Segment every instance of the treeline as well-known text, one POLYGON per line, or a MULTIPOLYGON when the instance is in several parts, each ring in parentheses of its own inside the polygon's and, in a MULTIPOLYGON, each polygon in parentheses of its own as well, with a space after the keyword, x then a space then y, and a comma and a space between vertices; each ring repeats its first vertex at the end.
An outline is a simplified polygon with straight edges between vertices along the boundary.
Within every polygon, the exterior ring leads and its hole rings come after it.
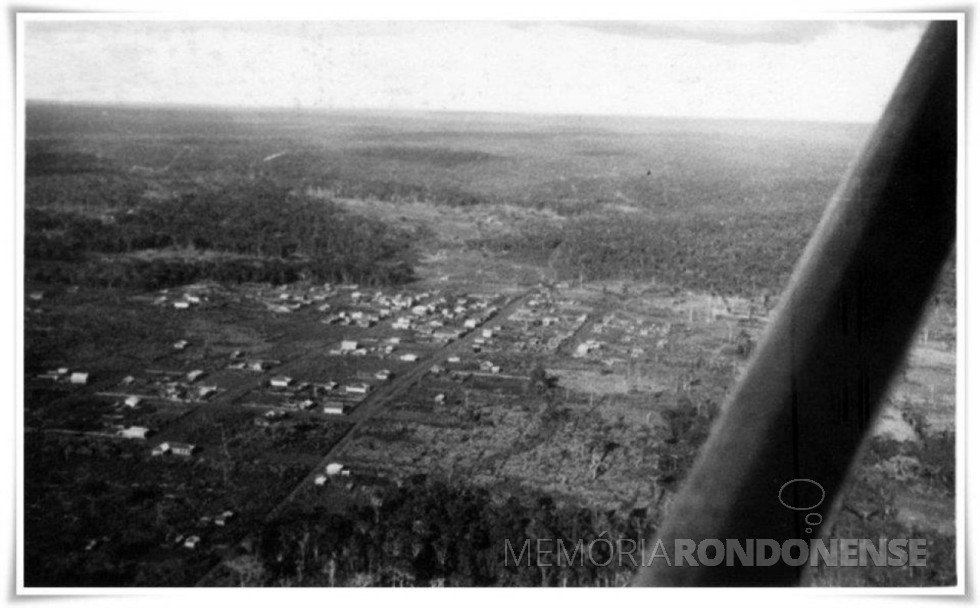
POLYGON ((418 476, 401 486, 378 490, 371 503, 342 513, 308 512, 267 525, 256 551, 225 563, 229 584, 336 586, 610 586, 626 584, 635 568, 629 557, 641 564, 640 541, 650 534, 646 510, 605 511, 559 505, 550 496, 540 493, 496 499, 485 489, 450 485, 418 476))
POLYGON ((783 287, 819 218, 816 212, 795 211, 761 215, 747 213, 729 217, 706 216, 660 219, 631 214, 610 215, 575 219, 566 225, 552 263, 562 276, 591 279, 614 277, 636 279, 655 278, 661 281, 695 290, 736 295, 754 295, 765 290, 778 291, 783 287))
MULTIPOLYGON (((531 263, 550 266, 561 279, 582 280, 612 279, 655 280, 682 288, 738 296, 753 297, 763 293, 778 293, 784 288, 818 221, 820 209, 765 213, 743 213, 737 216, 697 215, 682 217, 655 218, 641 214, 592 214, 575 217, 560 226, 538 226, 506 236, 470 242, 471 246, 487 249, 531 263)), ((951 259, 944 270, 936 294, 937 300, 955 305, 955 262, 951 259)))
POLYGON ((373 179, 353 180, 339 179, 320 179, 310 186, 310 192, 341 198, 376 200, 386 202, 422 202, 455 207, 463 207, 494 203, 495 199, 485 195, 468 191, 455 186, 443 185, 430 186, 407 182, 373 179))
POLYGON ((485 248, 530 262, 549 265, 561 279, 582 280, 616 279, 655 280, 687 289, 745 296, 757 295, 762 290, 778 291, 783 287, 818 218, 814 212, 782 212, 762 215, 750 214, 728 217, 701 215, 684 217, 654 218, 640 214, 587 214, 570 219, 561 226, 537 227, 526 232, 470 243, 476 247, 485 248))
MULTIPOLYGON (((245 258, 222 258, 198 259, 157 257, 149 259, 129 257, 120 257, 76 262, 47 262, 28 266, 28 272, 32 280, 53 284, 84 285, 95 287, 152 290, 209 280, 232 283, 261 282, 279 285, 312 278, 307 261, 245 258)), ((330 276, 327 280, 341 280, 330 276)))
MULTIPOLYGON (((470 246, 489 250, 530 263, 549 266, 561 279, 582 280, 614 279, 655 280, 682 288, 752 298, 762 293, 778 293, 786 287, 789 277, 819 220, 819 209, 765 213, 744 213, 737 216, 697 215, 685 217, 654 218, 639 214, 588 214, 575 217, 560 226, 536 226, 504 236, 471 241, 470 246)), ((956 259, 952 256, 945 265, 936 288, 935 299, 949 306, 956 303, 956 259)))
POLYGON ((267 181, 256 181, 218 190, 209 190, 142 205, 135 209, 99 217, 68 211, 28 208, 26 216, 26 253, 28 272, 42 280, 112 286, 157 287, 206 278, 225 281, 254 281, 289 282, 301 278, 374 284, 406 282, 412 279, 415 257, 410 234, 393 229, 381 221, 350 214, 329 201, 292 195, 288 189, 267 181), (91 254, 124 254, 169 248, 231 255, 163 257, 108 256, 91 254))
MULTIPOLYGON (((520 497, 418 474, 399 486, 378 487, 360 506, 351 507, 341 514, 309 509, 265 525, 259 544, 224 563, 225 585, 385 586, 623 586, 643 560, 641 553, 659 522, 661 502, 640 508, 598 509, 559 500, 546 493, 524 487, 520 497)), ((667 493, 675 491, 689 470, 719 411, 710 401, 699 406, 684 393, 664 413, 667 437, 662 445, 658 478, 649 480, 667 493)), ((609 439, 596 437, 596 449, 609 444, 609 439)), ((547 373, 531 374, 546 383, 547 373)))

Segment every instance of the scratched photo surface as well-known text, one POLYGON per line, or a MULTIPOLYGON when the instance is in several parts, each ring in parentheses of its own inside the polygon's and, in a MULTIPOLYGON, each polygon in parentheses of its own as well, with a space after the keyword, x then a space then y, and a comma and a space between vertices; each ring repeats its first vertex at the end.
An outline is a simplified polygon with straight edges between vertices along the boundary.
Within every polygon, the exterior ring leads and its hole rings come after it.
MULTIPOLYGON (((743 489, 684 488, 720 421, 781 311, 790 277, 824 212, 869 140, 929 24, 915 21, 413 22, 80 20, 50 15, 24 23, 24 294, 22 557, 24 588, 219 586, 617 586, 672 582, 652 570, 665 559, 706 572, 732 571, 731 537, 713 538, 703 527, 684 545, 684 512, 737 521, 743 489)), ((802 586, 937 587, 956 585, 956 268, 952 253, 922 285, 932 288, 874 405, 843 483, 772 471, 760 495, 834 553, 792 570, 802 586)), ((754 561, 748 584, 787 584, 768 576, 798 556, 753 531, 733 559, 754 561)), ((766 432, 747 432, 730 444, 733 467, 764 451, 766 432)), ((814 422, 795 432, 831 444, 837 432, 814 422)), ((893 310, 911 307, 899 293, 893 310)))

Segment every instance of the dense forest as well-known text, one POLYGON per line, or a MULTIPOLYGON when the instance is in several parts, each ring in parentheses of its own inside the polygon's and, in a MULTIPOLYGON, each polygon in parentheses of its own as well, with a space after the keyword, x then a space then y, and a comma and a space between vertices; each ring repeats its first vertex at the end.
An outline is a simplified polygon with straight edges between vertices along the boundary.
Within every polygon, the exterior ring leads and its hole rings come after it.
POLYGON ((410 234, 392 229, 378 220, 351 215, 328 201, 304 198, 268 180, 258 180, 218 189, 207 189, 96 216, 74 208, 27 208, 25 242, 28 276, 50 282, 150 289, 188 283, 199 280, 291 282, 301 278, 377 284, 411 281, 415 261, 410 234), (156 255, 133 255, 155 249, 156 255))
MULTIPOLYGON (((699 214, 655 218, 644 214, 616 212, 584 214, 555 227, 535 226, 511 235, 475 240, 471 245, 530 262, 549 266, 560 278, 586 281, 612 278, 639 280, 655 279, 666 284, 701 292, 748 297, 764 294, 775 295, 781 292, 820 218, 821 208, 764 213, 743 212, 737 215, 699 214)), ((955 261, 951 257, 942 275, 936 297, 948 305, 956 305, 955 261)))

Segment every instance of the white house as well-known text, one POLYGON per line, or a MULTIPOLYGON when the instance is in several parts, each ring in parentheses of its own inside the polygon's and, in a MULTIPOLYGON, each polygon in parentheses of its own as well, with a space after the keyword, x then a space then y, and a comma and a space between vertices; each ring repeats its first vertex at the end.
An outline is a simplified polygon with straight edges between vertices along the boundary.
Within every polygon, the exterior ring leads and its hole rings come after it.
POLYGON ((235 515, 234 511, 230 510, 226 510, 214 518, 214 524, 218 526, 225 526, 228 520, 232 519, 235 515))
POLYGON ((400 360, 408 362, 414 362, 418 360, 418 355, 413 353, 406 353, 400 356, 400 360))
POLYGON ((331 402, 323 406, 322 412, 327 415, 346 415, 348 411, 348 407, 341 403, 331 402))
POLYGON ((146 439, 151 430, 145 427, 133 426, 122 429, 117 432, 117 435, 124 438, 133 439, 146 439))
POLYGON ((216 393, 217 391, 217 386, 211 385, 197 387, 197 399, 204 399, 216 393))
POLYGON ((270 386, 276 388, 287 388, 293 380, 287 376, 277 376, 270 379, 270 386))
POLYGON ((179 443, 169 443, 169 451, 173 454, 188 457, 193 455, 197 451, 197 446, 193 444, 179 443))
POLYGON ((75 372, 71 374, 69 381, 73 384, 82 385, 87 384, 89 379, 89 373, 85 372, 75 372))
POLYGON ((130 395, 124 400, 124 404, 128 407, 137 407, 140 403, 142 399, 136 395, 130 395))

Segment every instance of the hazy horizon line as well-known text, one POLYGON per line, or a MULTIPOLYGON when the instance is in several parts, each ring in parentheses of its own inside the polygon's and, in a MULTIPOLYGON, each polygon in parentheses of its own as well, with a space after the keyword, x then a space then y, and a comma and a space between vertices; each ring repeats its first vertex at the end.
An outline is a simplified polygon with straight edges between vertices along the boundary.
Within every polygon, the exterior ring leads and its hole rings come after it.
POLYGON ((82 100, 72 100, 37 98, 32 99, 24 98, 25 107, 30 104, 97 107, 102 106, 159 108, 191 110, 207 110, 251 112, 285 112, 375 114, 440 114, 562 118, 569 119, 628 119, 651 120, 762 122, 792 124, 820 124, 870 127, 878 121, 856 120, 828 120, 816 118, 752 117, 728 116, 704 116, 648 114, 628 114, 561 112, 550 113, 501 110, 352 107, 323 107, 272 105, 234 105, 181 102, 82 100))

